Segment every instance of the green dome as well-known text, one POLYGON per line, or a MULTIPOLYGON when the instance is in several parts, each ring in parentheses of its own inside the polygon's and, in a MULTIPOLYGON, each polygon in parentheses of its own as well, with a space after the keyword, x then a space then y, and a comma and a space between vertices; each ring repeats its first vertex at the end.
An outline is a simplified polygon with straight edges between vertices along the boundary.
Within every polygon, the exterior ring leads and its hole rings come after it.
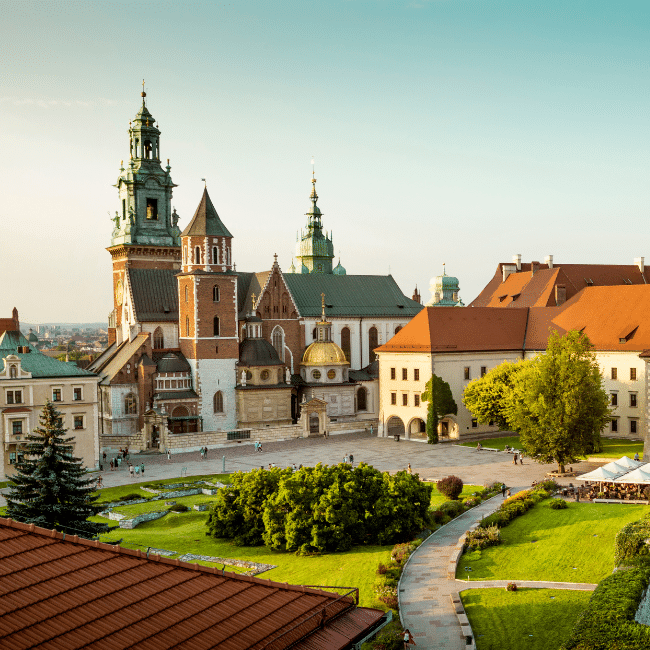
POLYGON ((339 262, 335 268, 333 269, 332 273, 336 275, 346 275, 346 270, 341 264, 339 259, 339 262))

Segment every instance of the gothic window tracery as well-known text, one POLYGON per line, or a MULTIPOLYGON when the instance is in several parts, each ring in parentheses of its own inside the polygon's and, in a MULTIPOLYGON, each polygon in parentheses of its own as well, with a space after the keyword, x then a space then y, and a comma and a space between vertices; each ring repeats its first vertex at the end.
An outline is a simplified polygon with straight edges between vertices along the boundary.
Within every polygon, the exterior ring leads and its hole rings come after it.
POLYGON ((213 407, 214 413, 224 413, 224 405, 223 394, 221 391, 217 391, 214 396, 213 401, 213 407))
POLYGON ((163 332, 161 327, 157 327, 154 332, 153 343, 153 349, 164 349, 164 337, 163 332))

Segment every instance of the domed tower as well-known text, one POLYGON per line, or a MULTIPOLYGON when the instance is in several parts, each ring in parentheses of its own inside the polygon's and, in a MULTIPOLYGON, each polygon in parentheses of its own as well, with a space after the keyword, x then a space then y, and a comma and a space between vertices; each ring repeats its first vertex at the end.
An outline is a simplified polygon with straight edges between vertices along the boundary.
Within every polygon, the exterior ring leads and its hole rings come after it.
POLYGON ((443 264, 443 274, 430 279, 430 289, 432 296, 426 306, 465 306, 459 296, 459 283, 458 278, 446 275, 445 264, 443 264))
POLYGON ((332 238, 322 231, 322 214, 320 209, 317 205, 318 197, 315 187, 316 181, 313 170, 312 175, 311 207, 306 215, 308 218, 306 230, 301 231, 296 248, 296 257, 299 263, 300 273, 332 273, 332 261, 334 257, 332 238))
POLYGON ((349 363, 343 351, 332 339, 331 333, 332 323, 327 321, 325 313, 325 294, 322 293, 322 320, 316 323, 317 339, 305 349, 301 363, 301 375, 304 381, 310 384, 334 384, 348 382, 349 363))
POLYGON ((195 388, 200 397, 200 410, 204 430, 222 430, 235 428, 235 406, 234 401, 235 365, 239 357, 237 315, 237 276, 232 269, 232 236, 221 220, 205 188, 200 202, 192 220, 183 232, 181 237, 182 259, 181 273, 178 274, 179 340, 180 349, 190 364, 195 380, 195 388))

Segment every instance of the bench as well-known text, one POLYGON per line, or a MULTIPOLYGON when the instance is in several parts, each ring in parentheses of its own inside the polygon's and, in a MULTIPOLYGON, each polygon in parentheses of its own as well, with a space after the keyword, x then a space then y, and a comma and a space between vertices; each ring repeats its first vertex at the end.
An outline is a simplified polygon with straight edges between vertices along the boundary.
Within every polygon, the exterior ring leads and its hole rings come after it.
POLYGON ((629 500, 615 499, 595 498, 592 503, 612 503, 635 504, 640 504, 647 505, 649 500, 629 500))

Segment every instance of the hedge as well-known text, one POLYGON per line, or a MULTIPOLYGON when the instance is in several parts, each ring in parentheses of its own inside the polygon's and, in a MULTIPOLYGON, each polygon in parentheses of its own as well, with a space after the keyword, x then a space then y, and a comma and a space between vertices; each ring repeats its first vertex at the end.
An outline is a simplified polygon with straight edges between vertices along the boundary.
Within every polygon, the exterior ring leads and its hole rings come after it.
POLYGON ((580 616, 567 642, 559 650, 640 650, 650 648, 650 627, 635 622, 634 617, 650 579, 650 567, 646 566, 617 572, 602 581, 595 590, 587 608, 580 616))
POLYGON ((650 553, 650 548, 647 541, 650 537, 650 521, 644 519, 642 520, 629 523, 618 532, 615 539, 615 562, 617 566, 624 564, 633 564, 639 561, 637 558, 642 558, 647 557, 650 553))

